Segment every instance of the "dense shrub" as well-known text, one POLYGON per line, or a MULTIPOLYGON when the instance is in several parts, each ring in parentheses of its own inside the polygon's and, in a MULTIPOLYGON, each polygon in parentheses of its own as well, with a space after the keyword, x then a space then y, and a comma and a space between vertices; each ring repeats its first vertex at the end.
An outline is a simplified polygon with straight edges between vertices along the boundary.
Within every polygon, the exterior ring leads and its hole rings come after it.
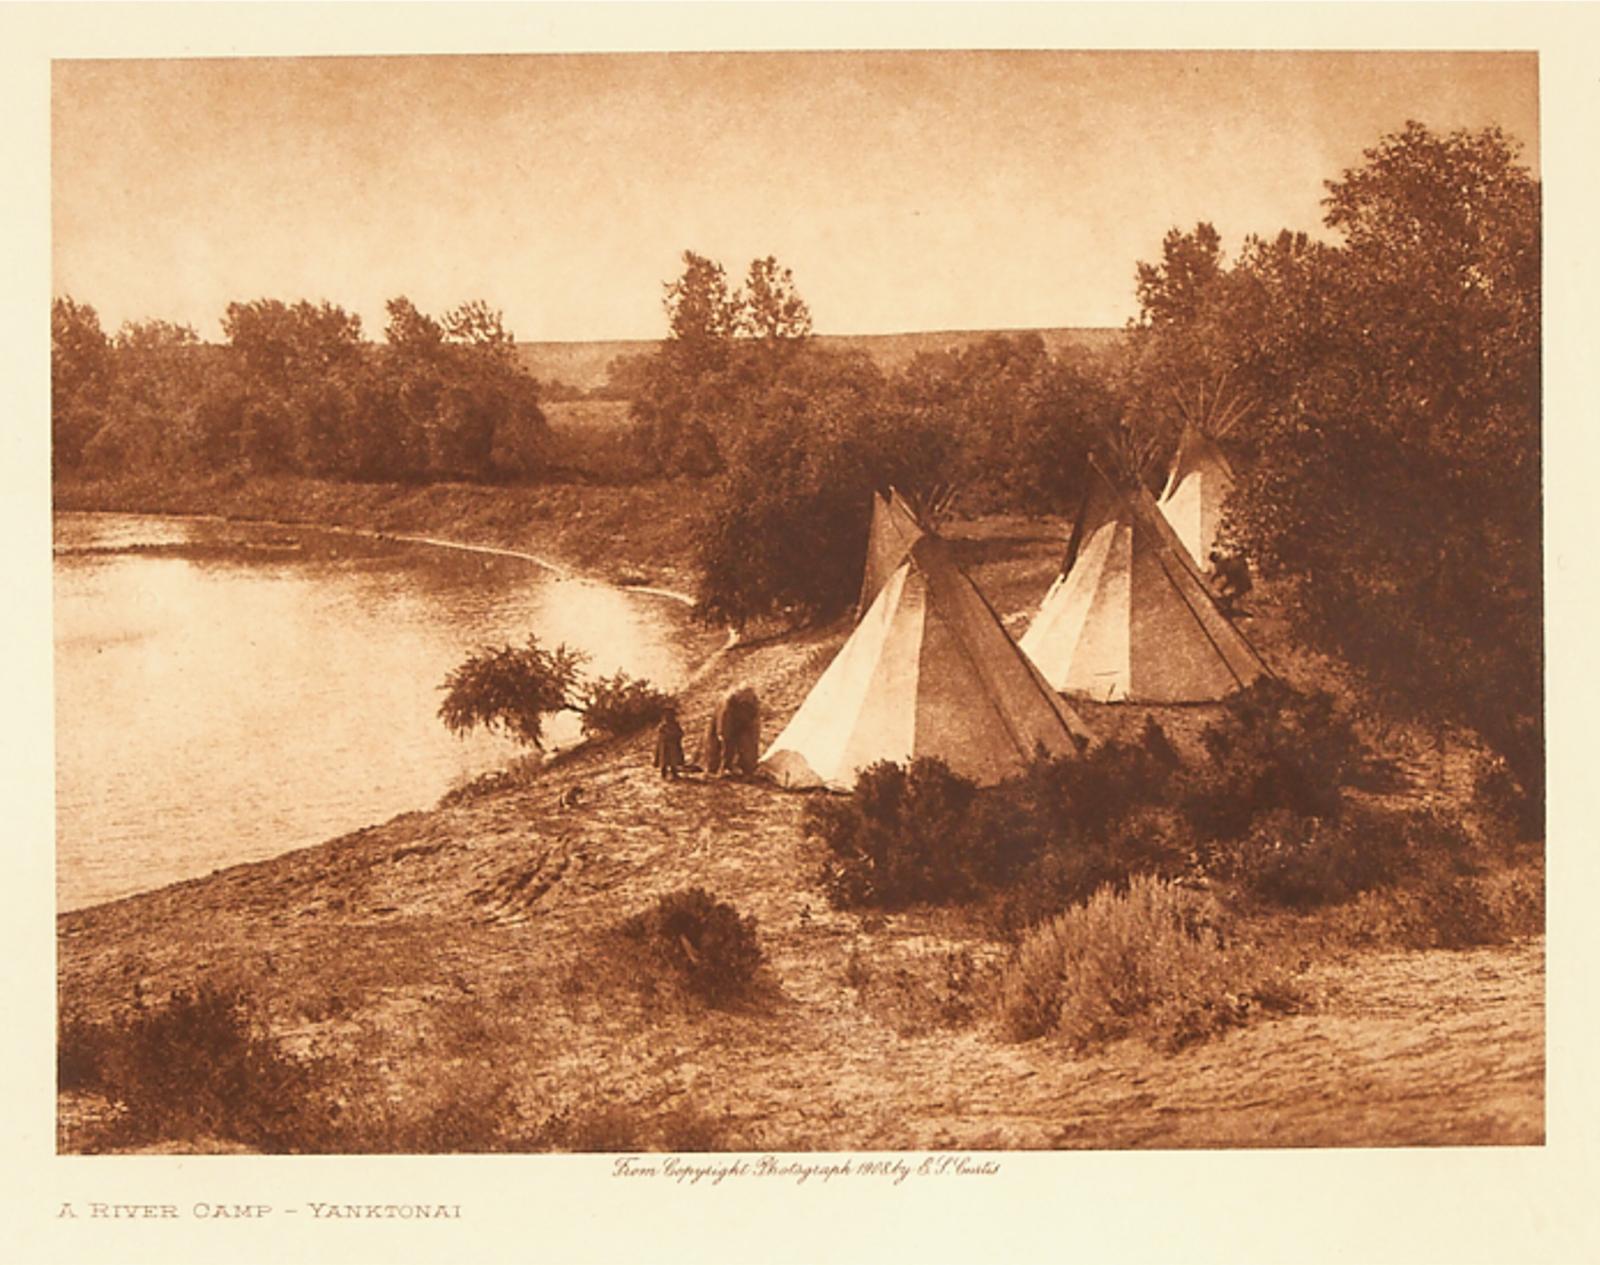
POLYGON ((1170 1051, 1244 1022, 1254 1011, 1288 1008, 1297 998, 1287 972, 1258 950, 1228 942, 1219 908, 1211 897, 1150 876, 1138 876, 1122 891, 1108 887, 1034 931, 1021 945, 1001 984, 1002 1027, 1016 1040, 1057 1032, 1077 1049, 1136 1034, 1170 1051))
POLYGON ((1349 807, 1338 820, 1303 817, 1281 809, 1259 816, 1244 838, 1211 845, 1208 851, 1208 871, 1237 881, 1246 892, 1268 903, 1300 911, 1339 903, 1383 885, 1412 880, 1446 883, 1475 872, 1471 841, 1458 817, 1429 809, 1398 811, 1383 806, 1362 804, 1349 807))
POLYGON ((916 901, 942 902, 963 899, 975 890, 972 860, 962 848, 968 833, 969 812, 978 788, 937 759, 918 759, 908 768, 882 761, 863 770, 848 801, 815 800, 806 807, 805 828, 825 840, 833 854, 825 864, 823 882, 831 901, 838 907, 873 905, 893 907, 916 901))
POLYGON ((620 928, 622 935, 641 949, 646 960, 667 970, 693 995, 712 1005, 725 1005, 748 994, 763 959, 754 916, 741 917, 732 905, 715 899, 702 888, 692 887, 664 894, 653 907, 626 920, 620 928))
POLYGON ((915 902, 947 903, 1022 884, 1057 902, 1037 912, 1054 912, 1110 880, 1125 878, 1130 869, 1172 862, 1179 834, 1170 817, 1144 818, 1133 828, 1126 821, 1163 804, 1169 792, 1170 770, 1142 747, 1111 742, 1082 755, 1037 758, 1022 775, 983 791, 936 759, 919 759, 908 768, 884 762, 864 770, 848 800, 818 799, 806 807, 805 827, 829 845, 822 883, 836 907, 896 907, 915 902))
POLYGON ((1305 909, 1324 904, 1337 903, 1392 877, 1396 860, 1388 831, 1358 831, 1351 822, 1299 816, 1281 809, 1258 817, 1247 835, 1237 843, 1235 872, 1248 892, 1271 903, 1293 909, 1305 909))
POLYGON ((1109 824, 1095 830, 1065 829, 997 892, 986 915, 994 933, 1015 942, 1041 922, 1082 901, 1102 886, 1124 884, 1131 875, 1145 872, 1173 878, 1197 868, 1189 827, 1173 809, 1161 805, 1135 805, 1109 824))
POLYGON ((1267 677, 1230 697, 1223 705, 1221 717, 1201 734, 1209 763, 1190 774, 1183 807, 1204 837, 1233 838, 1245 835, 1257 815, 1283 809, 1301 816, 1337 818, 1343 804, 1342 790, 1360 765, 1363 750, 1348 717, 1341 714, 1327 693, 1301 693, 1279 679, 1267 677))
POLYGON ((624 736, 656 723, 675 703, 674 697, 655 688, 649 681, 631 677, 619 671, 611 677, 598 678, 584 687, 582 702, 582 728, 586 735, 608 734, 614 736, 624 736))
POLYGON ((58 1034, 58 1087, 98 1092, 122 1109, 102 1142, 106 1145, 135 1145, 161 1140, 229 1139, 267 1152, 324 1149, 318 1066, 285 1054, 264 1033, 247 996, 203 985, 197 989, 175 991, 164 1005, 141 1009, 113 1024, 63 1021, 58 1034))

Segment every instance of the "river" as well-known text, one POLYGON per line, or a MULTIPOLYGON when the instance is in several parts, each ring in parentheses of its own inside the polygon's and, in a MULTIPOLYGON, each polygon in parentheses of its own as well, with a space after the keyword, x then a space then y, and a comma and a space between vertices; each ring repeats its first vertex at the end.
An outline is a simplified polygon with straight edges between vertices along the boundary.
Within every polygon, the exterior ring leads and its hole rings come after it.
MULTIPOLYGON (((437 718, 441 680, 474 648, 537 636, 548 647, 564 640, 588 653, 592 672, 628 671, 669 690, 681 686, 708 642, 680 602, 556 575, 529 560, 327 531, 108 514, 61 514, 54 521, 57 899, 65 911, 300 847, 433 803, 448 789, 522 754, 509 740, 476 731, 464 739, 452 736, 437 718)), ((563 713, 546 726, 557 743, 578 737, 577 716, 563 713)))

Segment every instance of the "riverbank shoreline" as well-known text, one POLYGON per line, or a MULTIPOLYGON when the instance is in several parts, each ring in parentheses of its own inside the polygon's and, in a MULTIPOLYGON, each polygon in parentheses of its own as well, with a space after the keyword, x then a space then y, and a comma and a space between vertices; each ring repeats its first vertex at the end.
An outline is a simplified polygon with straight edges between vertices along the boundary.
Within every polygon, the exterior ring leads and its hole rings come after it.
POLYGON ((592 484, 483 485, 475 484, 353 484, 302 478, 228 475, 187 480, 146 478, 59 481, 52 489, 55 512, 93 512, 202 517, 234 522, 343 531, 446 547, 502 553, 526 559, 566 578, 597 582, 694 605, 693 576, 688 549, 699 492, 693 484, 665 481, 627 486, 592 484))
MULTIPOLYGON (((484 634, 464 634, 454 655, 426 641, 412 648, 418 653, 393 662, 394 674, 373 680, 372 699, 406 698, 412 705, 402 714, 384 713, 396 736, 369 757, 358 756, 350 743, 323 735, 348 731, 365 704, 341 682, 360 679, 368 664, 385 655, 387 629, 373 626, 369 639, 351 643, 344 629, 361 615, 354 609, 328 632, 328 645, 339 644, 338 671, 325 675, 316 659, 300 664, 290 650, 305 631, 289 620, 270 649, 256 645, 251 626, 232 628, 242 649, 237 666, 272 664, 268 677, 286 673, 286 684, 269 690, 275 698, 305 698, 289 712, 282 705, 250 704, 250 717, 275 716, 271 730, 285 747, 281 804, 257 771, 261 762, 242 749, 231 764, 221 764, 241 726, 227 724, 180 768, 207 770, 203 776, 142 765, 141 744, 93 756, 97 723, 114 714, 123 731, 141 724, 138 708, 121 705, 128 693, 104 681, 98 699, 58 691, 57 710, 73 728, 56 770, 65 794, 58 829, 58 909, 77 909, 205 874, 232 861, 265 858, 411 811, 428 811, 440 800, 511 768, 526 772, 529 763, 506 742, 503 756, 485 734, 461 745, 436 724, 428 692, 484 634), (344 700, 338 718, 302 725, 330 696, 344 700), (131 841, 97 859, 95 840, 131 841), (160 861, 118 864, 113 855, 144 856, 160 861), (307 763, 296 750, 323 751, 328 759, 307 763), (195 845, 179 845, 184 828, 199 832, 195 845), (242 813, 238 804, 259 804, 260 812, 242 813), (306 773, 310 766, 329 769, 327 776, 306 773), (219 809, 214 820, 203 815, 212 803, 219 809)), ((473 590, 502 591, 508 610, 525 605, 520 593, 549 591, 559 604, 638 610, 641 629, 671 629, 676 651, 669 676, 649 667, 633 670, 674 691, 691 684, 727 643, 725 634, 676 613, 693 604, 690 594, 642 585, 620 587, 578 572, 538 551, 411 533, 262 516, 262 495, 247 514, 76 508, 90 499, 79 495, 59 509, 54 548, 58 558, 86 553, 174 558, 200 565, 181 573, 200 585, 195 600, 221 586, 248 583, 235 565, 264 563, 297 594, 313 585, 347 584, 366 571, 359 561, 349 571, 343 559, 408 558, 428 576, 427 591, 441 595, 439 576, 455 575, 473 590), (112 542, 86 550, 76 546, 91 540, 112 542), (451 562, 450 555, 483 561, 451 562)), ((143 662, 159 673, 166 660, 150 638, 165 628, 172 636, 166 647, 190 665, 192 684, 224 685, 205 674, 217 655, 235 657, 225 646, 208 652, 202 631, 229 625, 222 609, 209 614, 169 594, 151 607, 131 644, 113 630, 117 663, 143 662)), ((216 708, 175 702, 157 714, 170 718, 160 730, 177 750, 187 750, 218 721, 239 711, 239 691, 221 687, 216 708)), ((58 647, 58 680, 81 681, 98 670, 80 648, 100 627, 80 599, 57 609, 57 620, 67 618, 68 645, 58 647)), ((552 760, 583 744, 574 715, 565 714, 544 756, 552 760)), ((522 622, 502 622, 499 640, 518 642, 528 630, 543 628, 530 605, 522 622)), ((58 590, 58 600, 107 581, 82 578, 125 574, 92 568, 58 590)), ((414 616, 396 609, 394 634, 410 636, 414 616)), ((233 598, 229 611, 255 602, 255 589, 233 598)), ((566 640, 586 645, 584 628, 568 628, 566 640)))

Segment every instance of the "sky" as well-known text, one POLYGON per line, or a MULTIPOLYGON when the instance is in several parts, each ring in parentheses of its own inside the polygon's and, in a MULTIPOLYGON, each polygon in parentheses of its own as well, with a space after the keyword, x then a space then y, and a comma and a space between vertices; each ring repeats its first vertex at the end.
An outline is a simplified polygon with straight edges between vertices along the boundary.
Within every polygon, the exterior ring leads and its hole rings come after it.
POLYGON ((1322 235, 1323 182, 1360 163, 1363 150, 1413 117, 1440 131, 1497 124, 1524 144, 1523 158, 1538 171, 1538 67, 1533 53, 1047 52, 1043 51, 536 55, 55 61, 51 78, 52 289, 95 306, 108 332, 128 320, 165 318, 216 340, 227 302, 260 298, 328 300, 358 314, 369 337, 382 336, 385 299, 403 294, 433 314, 470 299, 487 299, 521 340, 658 338, 666 331, 660 296, 688 248, 720 261, 736 281, 754 258, 772 255, 791 270, 822 334, 1119 325, 1134 313, 1135 263, 1158 258, 1164 232, 1208 219, 1234 250, 1246 235, 1288 228, 1322 235))

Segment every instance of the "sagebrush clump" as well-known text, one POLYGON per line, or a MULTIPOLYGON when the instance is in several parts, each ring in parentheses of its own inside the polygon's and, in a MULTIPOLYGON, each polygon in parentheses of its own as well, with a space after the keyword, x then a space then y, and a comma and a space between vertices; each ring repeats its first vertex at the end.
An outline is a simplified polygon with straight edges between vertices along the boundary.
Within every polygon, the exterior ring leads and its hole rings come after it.
POLYGON ((1246 1021, 1254 1010, 1284 1010, 1298 998, 1287 971, 1262 951, 1230 941, 1219 905, 1209 895, 1149 876, 1137 876, 1122 890, 1105 886, 1087 901, 1038 927, 1022 942, 1001 983, 1001 1026, 1012 1039, 1025 1040, 1055 1032, 1079 1050, 1131 1035, 1143 1035, 1153 1045, 1171 1051, 1246 1021))
POLYGON ((718 900, 698 886, 673 891, 660 897, 654 906, 625 920, 619 928, 621 935, 641 950, 645 961, 668 971, 694 996, 713 1006, 727 1005, 749 994, 764 958, 754 916, 741 916, 733 905, 718 900))
POLYGON ((120 1110, 100 1142, 103 1146, 139 1145, 161 1140, 194 1141, 208 1139, 237 1142, 268 1153, 325 1149, 331 1120, 324 1117, 323 1074, 318 1064, 286 1054, 267 1036, 254 1004, 241 992, 204 986, 174 992, 165 1004, 140 1008, 116 1021, 99 1023, 66 1018, 58 1030, 58 1088, 100 1093, 120 1110))

